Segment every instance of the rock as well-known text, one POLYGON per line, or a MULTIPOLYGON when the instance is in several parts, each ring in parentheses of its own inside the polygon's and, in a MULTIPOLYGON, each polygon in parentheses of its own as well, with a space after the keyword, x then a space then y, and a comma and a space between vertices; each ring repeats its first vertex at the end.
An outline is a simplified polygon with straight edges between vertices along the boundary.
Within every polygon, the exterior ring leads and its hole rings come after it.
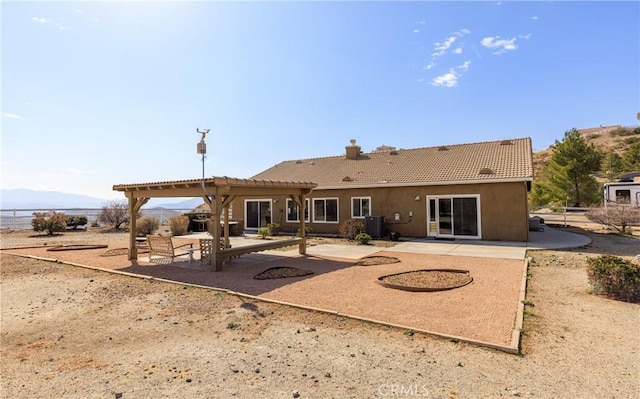
POLYGON ((293 398, 299 398, 300 396, 299 392, 296 390, 295 389, 292 393, 293 398))
POLYGON ((459 367, 464 367, 462 363, 463 362, 458 361, 456 366, 459 367))

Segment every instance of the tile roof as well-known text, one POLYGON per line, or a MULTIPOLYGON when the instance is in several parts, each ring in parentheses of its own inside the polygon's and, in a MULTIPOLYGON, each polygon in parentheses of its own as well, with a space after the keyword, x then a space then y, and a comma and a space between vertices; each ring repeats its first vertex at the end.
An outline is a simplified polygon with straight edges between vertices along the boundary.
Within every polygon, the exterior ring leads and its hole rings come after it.
POLYGON ((299 181, 311 181, 318 184, 318 189, 343 187, 364 186, 427 184, 458 184, 476 182, 513 181, 529 181, 533 179, 532 147, 530 138, 506 140, 411 149, 404 149, 366 153, 360 153, 357 159, 347 159, 344 154, 340 156, 284 161, 252 177, 256 179, 299 181))

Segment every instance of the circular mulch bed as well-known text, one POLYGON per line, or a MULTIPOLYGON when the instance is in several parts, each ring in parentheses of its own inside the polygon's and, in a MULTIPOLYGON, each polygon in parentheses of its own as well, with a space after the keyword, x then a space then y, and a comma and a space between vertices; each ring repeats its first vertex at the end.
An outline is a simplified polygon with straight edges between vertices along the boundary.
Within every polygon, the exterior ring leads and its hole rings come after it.
POLYGON ((369 256, 361 259, 355 264, 361 266, 366 266, 379 265, 397 263, 401 260, 395 257, 385 256, 369 256))
POLYGON ((471 283, 473 280, 468 270, 448 269, 425 269, 389 275, 378 278, 377 282, 384 287, 403 290, 417 292, 427 292, 448 290, 461 287, 471 283))
POLYGON ((282 278, 299 277, 313 274, 313 272, 308 270, 301 269, 290 267, 274 267, 265 270, 253 277, 254 279, 261 280, 282 278))

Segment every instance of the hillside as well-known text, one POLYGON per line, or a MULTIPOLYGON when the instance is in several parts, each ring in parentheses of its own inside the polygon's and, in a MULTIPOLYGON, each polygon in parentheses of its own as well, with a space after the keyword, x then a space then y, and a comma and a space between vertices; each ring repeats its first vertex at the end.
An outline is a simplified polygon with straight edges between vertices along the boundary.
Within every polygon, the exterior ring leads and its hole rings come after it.
MULTIPOLYGON (((579 131, 588 143, 592 143, 596 149, 605 152, 613 151, 622 156, 629 146, 636 142, 640 142, 640 127, 634 127, 627 128, 617 125, 615 126, 607 126, 595 128, 581 129, 579 131)), ((552 152, 552 147, 547 148, 533 153, 534 174, 534 178, 538 178, 543 168, 547 165, 551 158, 552 152)), ((558 140, 562 140, 561 136, 558 140)))

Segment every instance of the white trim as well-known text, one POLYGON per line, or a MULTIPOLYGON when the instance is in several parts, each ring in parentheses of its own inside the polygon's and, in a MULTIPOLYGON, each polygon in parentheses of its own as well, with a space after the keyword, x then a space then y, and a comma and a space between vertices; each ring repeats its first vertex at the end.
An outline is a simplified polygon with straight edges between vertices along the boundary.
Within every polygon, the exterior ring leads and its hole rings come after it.
MULTIPOLYGON (((300 223, 300 208, 296 202, 290 198, 287 198, 285 204, 285 221, 288 223, 300 223), (288 214, 289 204, 290 202, 294 203, 298 208, 298 219, 296 220, 289 220, 288 218, 288 214)), ((307 217, 304 221, 307 223, 311 222, 310 221, 310 216, 311 212, 310 205, 310 200, 309 198, 305 198, 306 206, 305 210, 307 211, 307 217)))
POLYGON ((340 219, 340 214, 339 197, 320 197, 318 198, 313 198, 311 203, 313 211, 312 219, 312 223, 338 224, 340 219), (315 209, 315 200, 320 200, 325 201, 325 220, 326 218, 326 200, 336 200, 336 213, 337 219, 336 221, 316 220, 315 209))
MULTIPOLYGON (((260 199, 254 198, 247 198, 249 199, 244 199, 244 207, 243 211, 244 215, 244 229, 247 230, 256 230, 260 228, 260 226, 256 227, 258 228, 252 227, 248 227, 247 222, 248 224, 247 211, 247 203, 250 202, 269 202, 269 216, 272 222, 273 222, 273 199, 271 198, 260 199)), ((258 225, 260 224, 258 220, 258 225)))
MULTIPOLYGON (((445 195, 430 195, 426 196, 427 218, 426 216, 427 228, 427 236, 461 239, 482 239, 482 231, 481 198, 480 194, 449 194, 445 195), (477 226, 478 234, 475 236, 448 234, 440 234, 438 226, 434 235, 430 230, 430 214, 429 203, 432 198, 436 200, 435 214, 439 215, 439 205, 438 200, 447 198, 451 199, 458 198, 476 198, 477 216, 477 226)), ((439 219, 437 216, 435 219, 436 226, 439 225, 439 219)), ((453 230, 453 219, 452 221, 452 232, 453 230)), ((453 217, 453 210, 452 215, 453 217)))
MULTIPOLYGON (((354 219, 365 219, 366 216, 370 216, 372 215, 372 211, 371 206, 372 205, 371 196, 355 196, 350 199, 351 210, 350 217, 354 219), (369 203, 369 210, 368 214, 361 216, 355 216, 354 214, 354 210, 353 201, 357 199, 360 200, 366 199, 369 203)), ((362 207, 362 202, 360 201, 361 209, 362 207)))

